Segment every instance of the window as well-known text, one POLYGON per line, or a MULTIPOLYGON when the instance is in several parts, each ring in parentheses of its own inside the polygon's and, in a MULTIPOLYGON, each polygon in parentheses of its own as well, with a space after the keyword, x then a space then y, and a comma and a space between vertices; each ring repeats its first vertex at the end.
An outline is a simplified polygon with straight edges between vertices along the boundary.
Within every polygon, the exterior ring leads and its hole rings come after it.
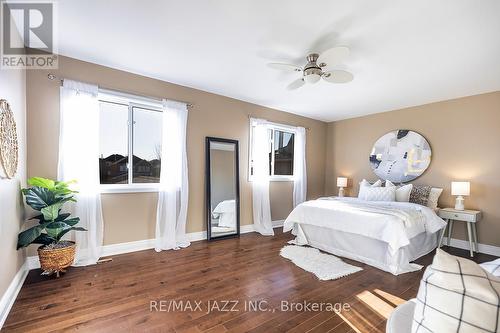
POLYGON ((294 141, 294 134, 292 133, 279 130, 273 130, 274 134, 273 147, 273 153, 274 163, 272 163, 274 171, 273 175, 284 175, 291 176, 293 175, 294 141))
POLYGON ((141 108, 133 107, 133 142, 132 146, 133 150, 133 156, 132 168, 133 172, 132 179, 132 183, 159 183, 160 179, 161 159, 162 120, 162 113, 157 111, 141 108))
MULTIPOLYGON (((289 129, 288 127, 277 125, 270 125, 268 130, 269 134, 269 175, 272 180, 290 180, 293 176, 294 154, 294 141, 295 135, 293 129, 289 129)), ((253 156, 252 158, 253 150, 250 146, 249 170, 250 174, 250 180, 253 173, 253 156)), ((253 127, 252 125, 250 134, 251 138, 249 142, 253 142, 253 127)))
POLYGON ((128 106, 101 101, 100 104, 100 131, 99 129, 100 138, 99 142, 100 148, 99 168, 100 170, 100 184, 128 184, 128 106))
POLYGON ((162 109, 158 102, 141 100, 125 95, 99 92, 100 110, 100 150, 99 163, 101 184, 115 189, 149 187, 153 184, 158 184, 160 180, 161 159, 162 121, 162 109))

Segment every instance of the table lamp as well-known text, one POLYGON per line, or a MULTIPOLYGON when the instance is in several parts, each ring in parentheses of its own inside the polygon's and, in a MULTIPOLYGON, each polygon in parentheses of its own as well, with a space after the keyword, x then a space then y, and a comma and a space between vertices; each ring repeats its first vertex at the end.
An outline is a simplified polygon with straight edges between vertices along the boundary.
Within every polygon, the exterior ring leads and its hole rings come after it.
POLYGON ((464 197, 462 196, 469 196, 470 194, 470 183, 468 182, 458 182, 454 181, 451 185, 451 194, 458 197, 456 197, 455 209, 458 210, 464 210, 464 197))
POLYGON ((337 180, 337 187, 339 187, 338 197, 343 197, 344 195, 344 188, 347 187, 348 178, 344 177, 338 177, 337 180))

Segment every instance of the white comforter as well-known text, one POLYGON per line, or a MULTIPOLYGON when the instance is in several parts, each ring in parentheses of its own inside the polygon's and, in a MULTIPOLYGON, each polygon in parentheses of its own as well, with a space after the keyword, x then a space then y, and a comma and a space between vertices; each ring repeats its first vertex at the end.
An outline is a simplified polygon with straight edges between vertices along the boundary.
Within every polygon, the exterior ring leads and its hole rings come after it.
POLYGON ((296 224, 307 224, 361 235, 388 243, 390 248, 394 252, 410 243, 410 239, 423 232, 434 233, 441 229, 445 226, 445 222, 434 213, 433 209, 416 204, 404 202, 381 202, 367 201, 356 198, 321 198, 321 199, 305 202, 297 206, 290 214, 284 222, 284 232, 292 230, 296 224))

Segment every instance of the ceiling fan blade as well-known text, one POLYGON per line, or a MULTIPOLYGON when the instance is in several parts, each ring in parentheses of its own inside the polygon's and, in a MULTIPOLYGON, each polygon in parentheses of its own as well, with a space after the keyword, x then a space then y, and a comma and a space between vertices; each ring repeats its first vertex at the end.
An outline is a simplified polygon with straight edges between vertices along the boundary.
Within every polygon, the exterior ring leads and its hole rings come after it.
POLYGON ((349 72, 342 70, 334 70, 326 72, 325 72, 322 77, 328 82, 333 83, 345 83, 349 82, 353 80, 353 76, 354 75, 349 72))
POLYGON ((302 70, 302 68, 292 64, 278 63, 268 63, 267 66, 271 68, 279 70, 301 72, 302 70))
POLYGON ((335 47, 327 50, 320 55, 317 60, 317 64, 321 67, 329 67, 334 66, 342 62, 348 57, 349 53, 349 48, 342 46, 338 47, 335 47))
POLYGON ((301 87, 305 84, 305 82, 303 78, 300 78, 290 83, 287 87, 288 90, 293 90, 297 89, 301 87))

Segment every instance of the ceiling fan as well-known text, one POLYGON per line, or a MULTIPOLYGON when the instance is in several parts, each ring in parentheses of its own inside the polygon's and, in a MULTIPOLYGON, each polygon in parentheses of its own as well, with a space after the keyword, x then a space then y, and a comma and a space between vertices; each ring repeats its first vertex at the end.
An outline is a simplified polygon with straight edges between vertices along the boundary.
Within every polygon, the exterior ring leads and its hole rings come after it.
POLYGON ((306 58, 307 63, 303 68, 292 64, 280 63, 268 63, 268 67, 275 69, 302 73, 302 77, 290 83, 287 87, 288 90, 294 90, 299 88, 306 84, 316 84, 321 78, 330 83, 346 83, 353 80, 353 74, 343 70, 338 70, 328 69, 342 62, 349 54, 349 48, 341 46, 343 47, 335 47, 327 50, 321 54, 314 53, 308 54, 306 58))

